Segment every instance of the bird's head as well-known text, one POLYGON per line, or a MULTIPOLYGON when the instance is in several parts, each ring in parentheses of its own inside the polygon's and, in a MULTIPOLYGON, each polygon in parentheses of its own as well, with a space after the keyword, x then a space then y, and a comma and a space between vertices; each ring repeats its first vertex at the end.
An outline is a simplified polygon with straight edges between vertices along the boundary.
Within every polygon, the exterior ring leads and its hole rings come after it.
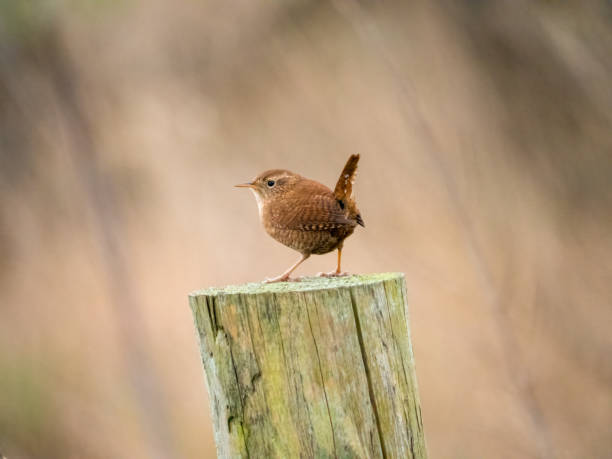
POLYGON ((299 175, 287 170, 275 169, 263 172, 254 178, 251 182, 235 185, 237 187, 250 188, 254 193, 258 201, 263 203, 267 201, 281 196, 292 189, 294 185, 303 178, 299 175))

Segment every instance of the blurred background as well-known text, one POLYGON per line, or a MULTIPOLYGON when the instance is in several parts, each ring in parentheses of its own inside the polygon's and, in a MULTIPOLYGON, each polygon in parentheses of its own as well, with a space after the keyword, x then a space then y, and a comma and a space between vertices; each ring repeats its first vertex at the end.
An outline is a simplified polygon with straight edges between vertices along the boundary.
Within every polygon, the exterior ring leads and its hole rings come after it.
MULTIPOLYGON (((342 267, 353 272, 405 271, 426 437, 431 458, 612 458, 612 3, 603 0, 578 2, 509 0, 408 2, 200 0, 0 0, 0 451, 9 458, 213 458, 215 452, 206 390, 187 295, 197 288, 260 280, 285 270, 297 254, 268 237, 260 226, 252 194, 232 187, 269 168, 286 168, 333 186, 349 154, 362 153, 355 194, 366 225, 346 241, 342 267)), ((310 258, 298 271, 299 276, 333 268, 336 254, 310 258)))

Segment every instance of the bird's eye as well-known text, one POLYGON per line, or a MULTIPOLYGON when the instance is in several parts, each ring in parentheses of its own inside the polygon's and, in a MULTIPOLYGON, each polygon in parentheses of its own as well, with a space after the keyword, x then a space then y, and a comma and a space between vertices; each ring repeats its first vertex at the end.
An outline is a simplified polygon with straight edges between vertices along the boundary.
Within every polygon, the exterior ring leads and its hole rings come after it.
POLYGON ((271 188, 272 187, 275 185, 275 181, 273 180, 268 180, 267 182, 267 186, 271 188))

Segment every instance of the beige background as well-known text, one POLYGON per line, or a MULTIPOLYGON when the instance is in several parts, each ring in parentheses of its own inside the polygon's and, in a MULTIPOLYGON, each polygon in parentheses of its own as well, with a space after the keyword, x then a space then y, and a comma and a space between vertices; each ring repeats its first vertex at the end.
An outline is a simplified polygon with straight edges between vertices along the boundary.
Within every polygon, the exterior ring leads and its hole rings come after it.
MULTIPOLYGON (((603 458, 612 456, 612 307, 612 128, 612 8, 608 2, 495 1, 491 2, 318 2, 208 1, 23 1, 0 5, 0 450, 10 458, 202 458, 215 456, 207 397, 186 294, 196 288, 257 280, 282 272, 297 255, 268 237, 258 223, 256 203, 250 193, 231 187, 269 168, 287 168, 332 186, 349 154, 362 153, 355 194, 366 225, 345 242, 344 267, 353 272, 401 271, 406 273, 414 344, 428 447, 432 458, 603 458)), ((336 254, 312 257, 297 272, 303 275, 333 268, 336 254)))

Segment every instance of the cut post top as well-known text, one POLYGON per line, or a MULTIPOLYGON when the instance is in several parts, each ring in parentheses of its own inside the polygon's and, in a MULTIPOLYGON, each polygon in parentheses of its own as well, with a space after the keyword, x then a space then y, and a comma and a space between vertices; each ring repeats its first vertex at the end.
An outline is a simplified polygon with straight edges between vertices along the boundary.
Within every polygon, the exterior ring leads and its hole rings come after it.
POLYGON ((189 294, 190 297, 204 296, 213 296, 229 294, 258 294, 288 292, 315 291, 342 288, 347 288, 359 285, 367 285, 405 277, 403 273, 392 272, 390 273, 376 273, 353 275, 341 277, 308 277, 302 278, 298 281, 273 283, 267 284, 262 282, 241 284, 242 285, 231 285, 224 287, 212 287, 195 291, 189 294))

